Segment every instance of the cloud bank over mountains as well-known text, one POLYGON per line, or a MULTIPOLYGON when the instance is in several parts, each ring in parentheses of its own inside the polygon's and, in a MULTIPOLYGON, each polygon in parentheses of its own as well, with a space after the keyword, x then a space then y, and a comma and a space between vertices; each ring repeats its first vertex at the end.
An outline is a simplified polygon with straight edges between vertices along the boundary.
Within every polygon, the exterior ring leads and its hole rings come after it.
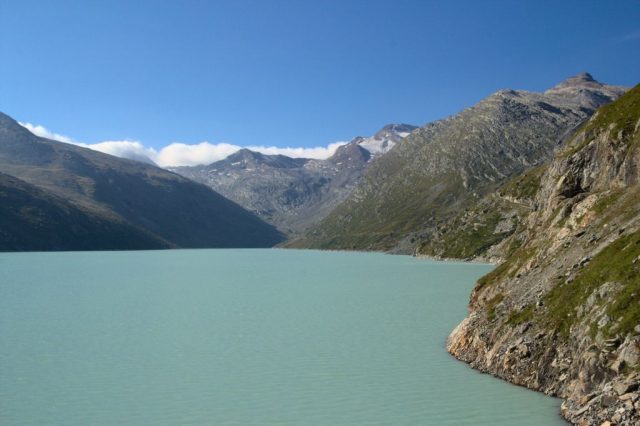
POLYGON ((331 156, 339 146, 343 145, 347 142, 339 142, 331 143, 324 147, 313 147, 309 148, 295 147, 281 147, 257 145, 244 147, 227 143, 217 143, 213 144, 205 141, 197 144, 187 144, 175 142, 163 147, 159 150, 145 146, 142 142, 134 140, 120 140, 104 141, 93 144, 79 142, 68 136, 53 132, 40 125, 36 125, 26 122, 20 122, 21 125, 36 135, 42 137, 76 145, 119 157, 155 164, 161 167, 170 167, 204 165, 223 159, 237 151, 244 148, 270 155, 284 155, 295 158, 302 158, 325 159, 331 156))

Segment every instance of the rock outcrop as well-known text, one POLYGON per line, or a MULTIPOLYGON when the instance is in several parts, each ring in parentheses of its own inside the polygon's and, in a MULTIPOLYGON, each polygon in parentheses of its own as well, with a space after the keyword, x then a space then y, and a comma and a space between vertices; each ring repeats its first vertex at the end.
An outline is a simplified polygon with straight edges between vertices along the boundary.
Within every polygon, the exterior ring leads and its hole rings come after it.
MULTIPOLYGON (((620 425, 640 425, 640 210, 640 86, 636 86, 615 102, 601 108, 576 134, 551 162, 540 169, 532 191, 530 212, 520 215, 522 225, 504 240, 503 246, 510 246, 505 261, 478 282, 471 296, 469 316, 451 333, 447 345, 449 352, 473 367, 520 385, 563 398, 562 415, 574 424, 585 425, 615 424, 620 425)), ((566 85, 560 85, 554 92, 567 91, 566 85)))

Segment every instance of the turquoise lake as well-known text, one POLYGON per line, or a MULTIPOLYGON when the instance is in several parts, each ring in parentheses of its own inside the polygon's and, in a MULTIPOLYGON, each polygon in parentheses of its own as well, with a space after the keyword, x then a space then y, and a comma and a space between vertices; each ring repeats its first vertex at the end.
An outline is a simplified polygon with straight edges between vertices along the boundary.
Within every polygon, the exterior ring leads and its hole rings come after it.
POLYGON ((29 425, 201 425, 546 425, 565 424, 558 415, 559 401, 479 373, 449 356, 444 347, 447 335, 465 315, 470 291, 476 279, 491 269, 488 265, 440 262, 379 254, 264 249, 260 250, 184 250, 129 252, 0 253, 0 425, 29 425))

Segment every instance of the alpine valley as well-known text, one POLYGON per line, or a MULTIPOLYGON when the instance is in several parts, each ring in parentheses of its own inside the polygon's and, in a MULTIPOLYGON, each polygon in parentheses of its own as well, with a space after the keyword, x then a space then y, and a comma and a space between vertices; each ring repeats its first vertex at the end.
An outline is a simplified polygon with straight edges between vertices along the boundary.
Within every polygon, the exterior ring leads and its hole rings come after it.
POLYGON ((339 147, 331 157, 323 160, 267 155, 245 149, 213 164, 165 169, 38 137, 4 114, 0 116, 0 250, 75 250, 192 247, 272 247, 377 251, 437 258, 488 261, 498 266, 478 281, 471 295, 468 317, 448 336, 447 351, 479 370, 532 389, 563 398, 561 414, 572 423, 582 425, 640 425, 640 84, 632 89, 604 84, 583 72, 541 93, 507 89, 497 92, 453 116, 418 127, 402 124, 387 125, 372 137, 358 137, 339 147))

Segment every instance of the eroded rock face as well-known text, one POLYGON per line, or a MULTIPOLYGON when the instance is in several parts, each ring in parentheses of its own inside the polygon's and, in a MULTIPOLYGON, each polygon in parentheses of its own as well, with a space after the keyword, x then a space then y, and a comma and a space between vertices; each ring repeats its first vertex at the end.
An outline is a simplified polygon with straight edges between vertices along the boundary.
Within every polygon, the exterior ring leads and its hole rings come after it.
POLYGON ((543 174, 524 228, 509 238, 518 241, 519 247, 492 273, 480 280, 472 294, 469 315, 449 336, 447 347, 453 355, 478 369, 526 387, 564 398, 562 415, 576 425, 598 425, 608 422, 619 425, 636 425, 640 423, 640 192, 638 181, 640 160, 640 85, 612 104, 600 110, 553 160, 543 174))

